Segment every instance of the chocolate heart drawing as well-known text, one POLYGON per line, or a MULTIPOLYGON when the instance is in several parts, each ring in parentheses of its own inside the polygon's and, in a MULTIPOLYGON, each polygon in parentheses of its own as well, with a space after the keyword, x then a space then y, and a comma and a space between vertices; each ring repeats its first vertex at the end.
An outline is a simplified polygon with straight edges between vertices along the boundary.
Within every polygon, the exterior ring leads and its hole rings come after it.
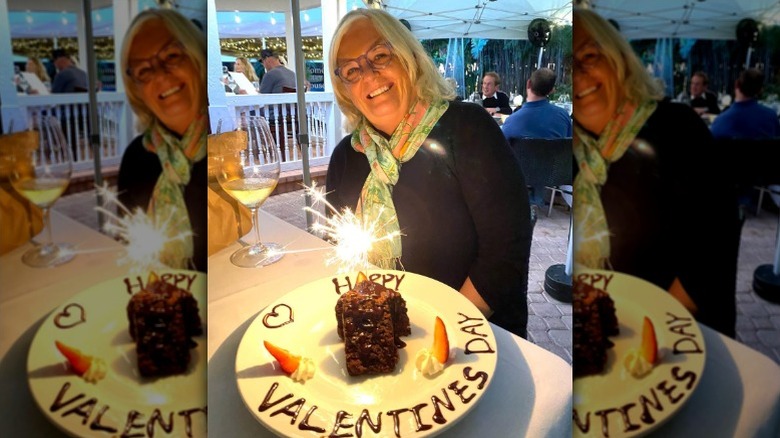
POLYGON ((283 304, 278 304, 272 308, 270 312, 264 315, 263 320, 262 320, 265 327, 270 328, 278 328, 290 323, 294 322, 293 310, 289 305, 281 303, 283 304), (286 308, 287 310, 287 315, 283 317, 276 310, 281 307, 286 308), (286 318, 275 324, 268 321, 272 320, 270 319, 281 318, 286 318))
POLYGON ((80 304, 74 303, 70 303, 64 307, 62 311, 55 316, 54 321, 55 326, 62 329, 69 329, 82 323, 86 322, 86 313, 84 309, 80 304), (73 308, 78 309, 72 313, 69 309, 73 308))

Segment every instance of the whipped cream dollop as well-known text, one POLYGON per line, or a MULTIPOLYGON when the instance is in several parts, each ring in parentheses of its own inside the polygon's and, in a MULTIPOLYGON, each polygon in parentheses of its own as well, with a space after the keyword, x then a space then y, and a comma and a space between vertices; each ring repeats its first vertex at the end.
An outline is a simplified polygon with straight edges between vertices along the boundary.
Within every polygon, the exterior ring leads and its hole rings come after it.
POLYGON ((639 378, 645 376, 652 370, 653 366, 650 362, 649 363, 637 348, 631 348, 626 353, 623 360, 624 369, 629 372, 633 377, 639 378))
POLYGON ((315 367, 314 363, 312 359, 306 357, 302 357, 297 368, 291 375, 291 377, 294 381, 303 382, 312 378, 315 372, 315 367))
POLYGON ((87 370, 82 377, 86 382, 91 383, 95 383, 102 379, 106 376, 107 370, 107 366, 105 361, 101 358, 93 357, 91 360, 90 366, 87 370))
POLYGON ((416 368, 425 376, 433 376, 443 370, 444 366, 434 355, 432 350, 427 348, 423 348, 416 354, 415 361, 416 368))

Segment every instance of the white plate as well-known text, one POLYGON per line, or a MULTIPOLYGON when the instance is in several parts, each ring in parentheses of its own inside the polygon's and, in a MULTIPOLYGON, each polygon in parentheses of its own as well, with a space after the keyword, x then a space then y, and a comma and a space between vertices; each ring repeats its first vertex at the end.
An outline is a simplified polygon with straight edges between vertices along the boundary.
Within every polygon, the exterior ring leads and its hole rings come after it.
POLYGON ((393 374, 353 377, 346 372, 343 343, 336 332, 335 305, 340 293, 348 290, 347 281, 353 284, 357 274, 323 278, 295 289, 260 312, 245 333, 237 350, 236 369, 238 388, 247 407, 260 422, 280 436, 318 436, 343 433, 358 437, 358 427, 362 428, 362 436, 390 436, 419 437, 432 436, 453 425, 479 402, 493 378, 497 361, 496 342, 492 330, 477 308, 458 292, 435 280, 411 273, 395 271, 366 271, 370 278, 377 278, 377 282, 387 281, 387 287, 399 291, 406 301, 412 334, 401 339, 408 345, 399 351, 399 361, 393 374), (447 330, 452 356, 442 372, 432 377, 424 377, 414 366, 414 356, 420 349, 432 347, 435 316, 442 318, 447 330), (304 383, 295 382, 278 368, 278 364, 262 345, 264 340, 313 360, 316 366, 314 377, 304 383), (441 422, 434 421, 435 412, 432 400, 434 396, 449 404, 451 409, 440 406, 441 422), (374 432, 362 415, 368 415, 376 425, 381 417, 381 426, 374 432), (316 427, 320 430, 301 430, 301 424, 316 427), (264 404, 273 406, 260 412, 264 404))
MULTIPOLYGON (((129 336, 126 308, 131 293, 139 292, 139 277, 131 276, 113 279, 93 286, 69 299, 47 316, 35 335, 28 354, 27 377, 33 397, 46 417, 69 435, 83 437, 101 437, 120 436, 124 430, 129 434, 140 433, 145 437, 148 423, 156 436, 188 436, 206 437, 206 336, 198 336, 192 339, 199 345, 192 349, 190 367, 186 374, 154 379, 141 377, 137 369, 135 344, 129 336), (55 346, 55 339, 79 349, 85 354, 103 358, 108 368, 106 377, 94 384, 88 383, 71 371, 66 360, 55 346), (114 432, 94 429, 98 424, 118 431, 114 432), (173 427, 168 434, 164 428, 173 427)), ((197 300, 204 333, 206 332, 206 274, 190 271, 171 270, 158 272, 162 279, 172 283, 178 281, 179 287, 190 291, 197 300)))
POLYGON ((574 379, 574 436, 606 436, 603 429, 607 429, 609 437, 626 437, 642 435, 654 429, 676 414, 695 390, 703 373, 706 351, 704 340, 699 326, 689 312, 670 294, 645 280, 616 272, 585 270, 578 277, 609 293, 615 304, 620 334, 610 338, 615 344, 608 352, 607 364, 602 374, 574 379), (637 378, 624 371, 623 358, 629 348, 639 348, 641 344, 643 320, 646 315, 651 320, 656 332, 660 361, 645 377, 637 378))

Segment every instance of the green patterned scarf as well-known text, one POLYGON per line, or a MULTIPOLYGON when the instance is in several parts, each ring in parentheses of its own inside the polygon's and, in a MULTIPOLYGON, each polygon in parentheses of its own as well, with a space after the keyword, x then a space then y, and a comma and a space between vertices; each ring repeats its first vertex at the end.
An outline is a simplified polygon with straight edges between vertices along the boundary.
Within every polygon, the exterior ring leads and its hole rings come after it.
POLYGON ((184 197, 184 188, 190 180, 190 171, 193 163, 198 162, 206 156, 206 129, 208 120, 204 112, 188 127, 181 140, 156 120, 146 131, 143 138, 144 147, 149 151, 157 154, 163 169, 156 183, 146 212, 153 220, 157 228, 165 227, 166 233, 171 240, 166 243, 160 256, 160 262, 172 268, 187 269, 193 254, 192 230, 184 197))
POLYGON ((600 196, 601 187, 606 183, 609 164, 621 158, 657 105, 655 101, 647 101, 638 106, 632 103, 625 103, 609 123, 599 137, 595 138, 575 123, 574 128, 575 134, 573 144, 573 151, 579 167, 579 172, 574 182, 574 203, 573 207, 574 221, 574 257, 575 267, 600 268, 609 268, 610 247, 609 230, 600 196))
POLYGON ((364 184, 356 209, 356 215, 363 219, 364 223, 376 223, 386 234, 395 233, 395 238, 375 242, 369 255, 369 261, 380 268, 393 269, 402 253, 400 231, 392 196, 393 187, 398 181, 401 164, 412 159, 437 122, 450 105, 444 100, 431 103, 417 102, 396 129, 388 141, 373 128, 364 117, 351 136, 352 147, 357 151, 366 154, 371 170, 364 184))

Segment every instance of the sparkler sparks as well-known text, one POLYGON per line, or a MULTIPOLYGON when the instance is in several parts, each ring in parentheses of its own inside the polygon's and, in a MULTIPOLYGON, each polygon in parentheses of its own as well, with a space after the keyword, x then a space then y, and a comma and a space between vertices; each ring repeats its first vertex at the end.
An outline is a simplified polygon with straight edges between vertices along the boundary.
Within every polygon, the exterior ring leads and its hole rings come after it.
POLYGON ((106 215, 109 219, 104 225, 104 231, 108 234, 118 237, 126 243, 126 255, 118 260, 118 264, 129 264, 131 273, 142 273, 149 272, 166 267, 161 260, 165 246, 173 242, 182 241, 191 236, 191 232, 178 232, 172 235, 168 232, 177 228, 172 214, 161 223, 157 223, 139 207, 132 212, 117 198, 117 193, 105 185, 96 188, 105 201, 105 207, 114 205, 125 215, 122 217, 100 206, 94 208, 106 215))
POLYGON ((315 181, 311 187, 305 187, 306 194, 313 198, 312 207, 304 207, 304 210, 321 219, 312 226, 312 230, 335 244, 332 256, 326 260, 326 265, 337 264, 339 273, 349 272, 370 267, 369 254, 374 244, 386 240, 390 240, 402 234, 398 232, 384 233, 386 224, 375 221, 366 222, 361 218, 355 215, 350 209, 346 209, 342 212, 337 211, 335 207, 326 200, 326 194, 322 188, 318 188, 315 181), (320 202, 332 214, 331 218, 314 209, 320 202))

